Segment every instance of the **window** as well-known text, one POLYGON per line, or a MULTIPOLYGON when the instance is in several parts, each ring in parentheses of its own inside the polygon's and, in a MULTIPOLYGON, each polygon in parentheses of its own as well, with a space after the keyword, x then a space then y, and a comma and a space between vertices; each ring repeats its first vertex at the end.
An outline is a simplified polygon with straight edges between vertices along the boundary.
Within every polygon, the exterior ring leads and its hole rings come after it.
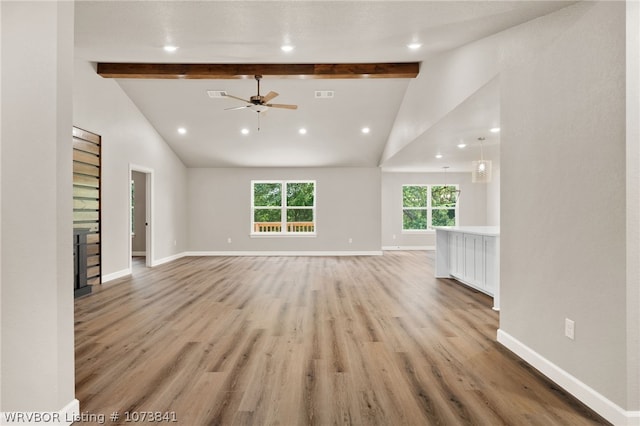
POLYGON ((408 231, 425 231, 435 226, 457 226, 457 203, 453 202, 444 195, 446 189, 458 189, 457 185, 450 185, 446 186, 438 185, 403 185, 402 189, 403 201, 403 225, 402 229, 408 231))
POLYGON ((267 234, 288 235, 315 235, 315 181, 252 181, 252 234, 257 235, 267 234))

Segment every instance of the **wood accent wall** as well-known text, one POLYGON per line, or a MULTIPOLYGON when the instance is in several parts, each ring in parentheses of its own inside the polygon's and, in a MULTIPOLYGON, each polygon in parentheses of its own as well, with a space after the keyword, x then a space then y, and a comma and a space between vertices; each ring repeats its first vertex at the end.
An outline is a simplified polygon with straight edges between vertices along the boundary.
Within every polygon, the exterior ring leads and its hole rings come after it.
POLYGON ((101 211, 100 207, 101 191, 101 137, 96 134, 74 127, 73 132, 73 212, 74 228, 81 228, 88 229, 87 240, 87 281, 89 285, 101 284, 101 211))

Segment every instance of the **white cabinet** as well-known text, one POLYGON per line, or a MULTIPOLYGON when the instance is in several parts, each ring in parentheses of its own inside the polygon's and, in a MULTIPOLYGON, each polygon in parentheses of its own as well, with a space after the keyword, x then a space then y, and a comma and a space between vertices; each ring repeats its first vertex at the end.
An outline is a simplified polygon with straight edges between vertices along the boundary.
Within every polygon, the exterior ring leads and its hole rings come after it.
POLYGON ((436 241, 436 277, 443 278, 453 278, 467 285, 494 297, 494 309, 499 310, 499 232, 496 228, 480 227, 467 228, 463 227, 442 227, 436 229, 437 236, 436 241))
POLYGON ((484 257, 483 236, 472 234, 463 234, 464 248, 464 273, 462 280, 477 288, 484 289, 485 285, 484 269, 484 257))
POLYGON ((485 279, 484 283, 486 292, 494 295, 494 299, 498 297, 499 269, 499 237, 488 237, 483 237, 484 251, 485 279))
POLYGON ((463 234, 459 233, 449 233, 449 269, 448 273, 453 276, 462 278, 464 275, 464 262, 465 258, 464 253, 464 243, 463 234))

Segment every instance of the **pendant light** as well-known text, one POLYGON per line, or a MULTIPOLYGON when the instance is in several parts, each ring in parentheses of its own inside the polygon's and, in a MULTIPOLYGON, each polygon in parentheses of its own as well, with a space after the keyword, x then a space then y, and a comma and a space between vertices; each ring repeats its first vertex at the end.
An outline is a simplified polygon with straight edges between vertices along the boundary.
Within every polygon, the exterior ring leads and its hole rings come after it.
POLYGON ((444 204, 453 204, 457 203, 457 201, 461 192, 459 189, 455 189, 455 187, 447 184, 446 173, 449 167, 450 166, 443 166, 444 171, 445 179, 444 178, 445 183, 439 195, 440 202, 444 204))
POLYGON ((484 160, 483 153, 483 141, 486 139, 483 137, 479 137, 478 139, 480 142, 480 160, 471 162, 473 166, 472 177, 472 183, 487 183, 491 182, 492 174, 492 165, 491 160, 484 160))

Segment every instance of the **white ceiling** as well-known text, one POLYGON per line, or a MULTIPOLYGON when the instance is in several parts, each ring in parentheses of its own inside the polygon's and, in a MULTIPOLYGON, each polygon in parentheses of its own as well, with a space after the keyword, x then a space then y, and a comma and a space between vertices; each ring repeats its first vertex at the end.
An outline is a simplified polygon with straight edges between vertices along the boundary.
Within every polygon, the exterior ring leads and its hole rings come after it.
MULTIPOLYGON (((289 1, 204 1, 78 1, 75 6, 75 56, 94 62, 211 63, 294 63, 427 62, 439 54, 566 6, 570 2, 548 1, 433 1, 289 1), (406 47, 411 41, 419 41, 423 46, 415 52, 406 47), (166 43, 180 47, 173 53, 166 53, 162 48, 166 43), (285 42, 296 48, 287 54, 279 49, 285 42)), ((258 114, 250 110, 224 110, 243 104, 230 98, 214 99, 208 97, 207 90, 222 90, 246 100, 256 93, 256 82, 250 79, 212 80, 118 79, 118 83, 188 167, 276 167, 381 166, 386 170, 440 170, 445 163, 453 170, 469 170, 471 160, 478 156, 478 149, 457 149, 452 142, 463 140, 473 147, 480 132, 499 124, 499 86, 497 78, 476 92, 423 135, 407 143, 403 149, 380 165, 380 160, 409 83, 410 79, 279 79, 266 77, 261 83, 261 95, 274 90, 281 94, 271 102, 298 104, 298 110, 271 109, 261 117, 258 132, 258 114), (333 90, 334 99, 314 99, 315 90, 333 90), (184 136, 177 133, 178 126, 188 129, 184 136), (360 129, 366 125, 372 131, 364 135, 360 129), (308 130, 304 136, 297 132, 302 126, 308 130), (240 134, 242 127, 251 130, 248 135, 240 134), (446 158, 438 160, 433 157, 440 152, 446 158)), ((485 155, 498 161, 499 135, 486 134, 485 155)))

